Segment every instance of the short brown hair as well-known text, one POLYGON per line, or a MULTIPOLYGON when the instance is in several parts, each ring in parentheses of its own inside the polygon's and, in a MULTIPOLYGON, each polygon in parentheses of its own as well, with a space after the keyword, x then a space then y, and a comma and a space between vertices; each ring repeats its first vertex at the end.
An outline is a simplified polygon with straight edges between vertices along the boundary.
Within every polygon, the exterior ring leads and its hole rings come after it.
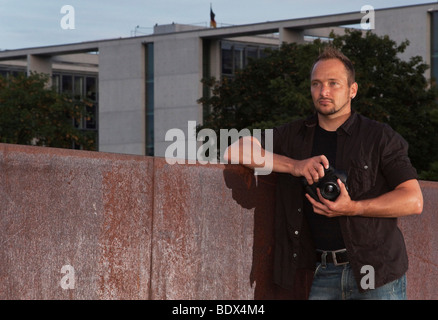
POLYGON ((348 84, 351 85, 355 82, 355 71, 354 66, 350 59, 347 57, 341 52, 335 48, 331 46, 326 46, 321 54, 318 56, 313 65, 311 71, 312 72, 317 62, 325 60, 333 59, 337 59, 343 63, 346 69, 347 73, 348 84))

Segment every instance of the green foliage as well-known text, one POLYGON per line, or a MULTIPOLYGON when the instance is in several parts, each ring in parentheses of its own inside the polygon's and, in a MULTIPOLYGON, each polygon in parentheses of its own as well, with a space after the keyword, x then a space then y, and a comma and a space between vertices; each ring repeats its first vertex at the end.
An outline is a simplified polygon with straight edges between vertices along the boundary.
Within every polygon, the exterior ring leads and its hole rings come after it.
POLYGON ((75 127, 74 123, 83 117, 84 113, 91 104, 86 101, 75 101, 71 97, 59 94, 47 87, 49 79, 47 75, 33 73, 28 76, 23 74, 7 79, 0 77, 0 142, 7 143, 43 146, 63 148, 72 148, 74 144, 79 145, 88 150, 95 150, 95 137, 92 133, 82 131, 75 127))
POLYGON ((427 169, 430 163, 438 159, 438 134, 436 117, 431 116, 438 112, 437 103, 437 88, 429 83, 423 75, 428 67, 419 56, 412 57, 409 61, 400 60, 399 54, 403 53, 410 42, 406 41, 398 45, 387 37, 379 37, 369 31, 364 38, 357 32, 349 32, 344 36, 334 38, 333 45, 337 47, 353 61, 356 71, 356 80, 359 85, 359 90, 353 106, 358 112, 376 120, 387 123, 398 132, 409 142, 411 159, 417 169, 421 171, 427 169))
POLYGON ((284 45, 278 50, 268 50, 268 57, 251 61, 246 68, 237 71, 234 78, 224 78, 218 82, 215 78, 203 79, 204 84, 212 89, 212 97, 204 97, 198 100, 212 112, 204 120, 203 128, 210 128, 217 131, 221 128, 235 128, 239 130, 245 128, 268 128, 305 115, 312 111, 312 106, 310 96, 310 87, 309 74, 312 61, 306 55, 316 58, 318 54, 318 46, 304 46, 293 43, 284 45))
MULTIPOLYGON (((438 125, 437 88, 423 76, 428 67, 419 56, 413 57, 408 61, 401 60, 399 56, 409 44, 408 40, 398 45, 386 36, 380 37, 370 32, 364 35, 359 30, 347 30, 344 36, 331 34, 333 41, 329 44, 336 47, 352 60, 356 70, 356 80, 359 85, 358 95, 353 101, 353 108, 360 113, 373 119, 387 123, 402 135, 409 143, 411 160, 419 172, 429 170, 430 164, 438 160, 438 125)), ((304 44, 284 44, 277 50, 271 50, 266 58, 251 61, 245 69, 241 70, 231 79, 225 78, 218 81, 212 78, 203 80, 204 84, 211 89, 211 95, 198 100, 211 112, 205 118, 202 128, 210 128, 218 132, 220 128, 228 129, 233 128, 240 129, 269 128, 310 115, 314 109, 310 93, 310 72, 314 61, 326 43, 317 40, 312 43, 304 44)), ((429 179, 438 180, 438 174, 434 175, 432 170, 429 179)))
POLYGON ((420 179, 427 180, 431 180, 438 181, 438 161, 434 161, 436 162, 432 162, 429 166, 429 170, 425 171, 422 171, 419 176, 420 176, 420 179))

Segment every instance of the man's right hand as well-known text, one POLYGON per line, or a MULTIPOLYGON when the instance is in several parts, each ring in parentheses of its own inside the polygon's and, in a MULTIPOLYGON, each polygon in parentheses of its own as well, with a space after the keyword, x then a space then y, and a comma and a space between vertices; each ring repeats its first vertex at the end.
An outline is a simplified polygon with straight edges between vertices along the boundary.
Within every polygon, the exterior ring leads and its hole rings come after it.
POLYGON ((329 162, 325 155, 321 155, 310 158, 302 160, 295 160, 292 170, 291 174, 297 177, 303 176, 309 184, 317 183, 324 175, 324 168, 328 170, 329 162))
POLYGON ((302 160, 296 160, 283 155, 272 153, 263 149, 259 141, 253 137, 243 137, 228 147, 225 151, 223 156, 225 161, 229 163, 239 163, 253 169, 260 167, 270 168, 275 172, 289 173, 297 177, 305 177, 309 184, 315 183, 324 176, 324 168, 329 168, 329 162, 326 156, 322 155, 302 160), (261 156, 265 161, 261 166, 260 161, 254 161, 253 154, 261 156), (271 156, 267 156, 268 152, 271 156))

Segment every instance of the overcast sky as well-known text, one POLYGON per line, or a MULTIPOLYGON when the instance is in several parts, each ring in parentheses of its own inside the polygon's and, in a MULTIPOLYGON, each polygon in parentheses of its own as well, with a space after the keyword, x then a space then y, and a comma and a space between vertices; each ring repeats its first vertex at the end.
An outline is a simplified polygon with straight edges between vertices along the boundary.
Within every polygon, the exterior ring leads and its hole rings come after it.
POLYGON ((209 26, 211 2, 218 26, 237 25, 314 16, 350 12, 359 12, 362 6, 371 4, 375 9, 437 2, 428 0, 307 0, 301 1, 291 0, 135 0, 114 1, 110 0, 0 0, 0 50, 62 44, 132 36, 152 33, 154 24, 167 24, 171 23, 192 24, 209 26), (61 12, 62 7, 70 5, 75 11, 67 11, 61 12), (67 20, 68 17, 74 17, 74 29, 72 29, 73 20, 67 20))

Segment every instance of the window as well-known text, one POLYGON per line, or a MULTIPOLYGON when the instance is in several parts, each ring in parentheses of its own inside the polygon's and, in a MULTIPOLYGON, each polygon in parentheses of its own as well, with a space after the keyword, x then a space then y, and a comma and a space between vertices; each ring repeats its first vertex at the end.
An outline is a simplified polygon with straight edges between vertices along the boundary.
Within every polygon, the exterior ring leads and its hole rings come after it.
POLYGON ((277 46, 260 45, 254 44, 250 44, 228 41, 221 41, 221 66, 222 76, 231 77, 234 75, 237 70, 245 68, 251 59, 257 59, 261 58, 265 56, 264 50, 267 48, 277 48, 277 46))
MULTIPOLYGON (((87 106, 83 113, 82 119, 74 120, 75 127, 82 129, 80 130, 94 131, 96 136, 95 140, 97 143, 98 125, 98 103, 97 80, 97 76, 74 74, 54 73, 52 76, 52 86, 56 92, 70 95, 75 99, 83 99, 85 98, 91 102, 91 104, 87 106)), ((73 145, 72 149, 81 149, 81 146, 73 145)), ((97 144, 96 149, 97 151, 97 144)))
POLYGON ((235 45, 234 48, 233 52, 234 62, 234 71, 238 70, 239 69, 243 69, 246 64, 245 57, 245 48, 242 46, 235 45))
POLYGON ((92 105, 87 107, 86 113, 86 117, 84 123, 84 128, 87 129, 97 130, 97 122, 98 114, 97 109, 98 111, 97 104, 97 81, 96 77, 85 77, 85 84, 83 88, 85 97, 92 102, 92 105))
POLYGON ((0 76, 2 76, 5 78, 15 77, 21 74, 26 74, 26 72, 23 68, 23 70, 19 69, 12 69, 7 67, 4 69, 0 70, 0 76))
POLYGON ((94 77, 86 77, 85 93, 87 98, 92 101, 98 102, 97 101, 97 92, 96 88, 97 88, 96 78, 94 77))
POLYGON ((75 76, 74 79, 74 98, 76 99, 80 99, 84 97, 84 77, 80 76, 75 76))
POLYGON ((146 46, 146 64, 146 100, 146 130, 145 134, 146 144, 146 156, 154 156, 154 44, 149 42, 146 46))
POLYGON ((438 11, 434 11, 432 12, 431 13, 431 77, 435 79, 435 81, 438 81, 438 11))
POLYGON ((60 93, 61 86, 60 83, 61 79, 60 81, 60 75, 56 74, 54 75, 52 75, 52 86, 54 90, 58 93, 60 93))
POLYGON ((231 44, 227 43, 223 43, 222 46, 221 50, 222 56, 222 74, 225 75, 231 75, 234 73, 233 62, 233 48, 231 44))
POLYGON ((63 75, 62 77, 61 92, 64 93, 72 95, 73 93, 73 79, 72 75, 63 75))

